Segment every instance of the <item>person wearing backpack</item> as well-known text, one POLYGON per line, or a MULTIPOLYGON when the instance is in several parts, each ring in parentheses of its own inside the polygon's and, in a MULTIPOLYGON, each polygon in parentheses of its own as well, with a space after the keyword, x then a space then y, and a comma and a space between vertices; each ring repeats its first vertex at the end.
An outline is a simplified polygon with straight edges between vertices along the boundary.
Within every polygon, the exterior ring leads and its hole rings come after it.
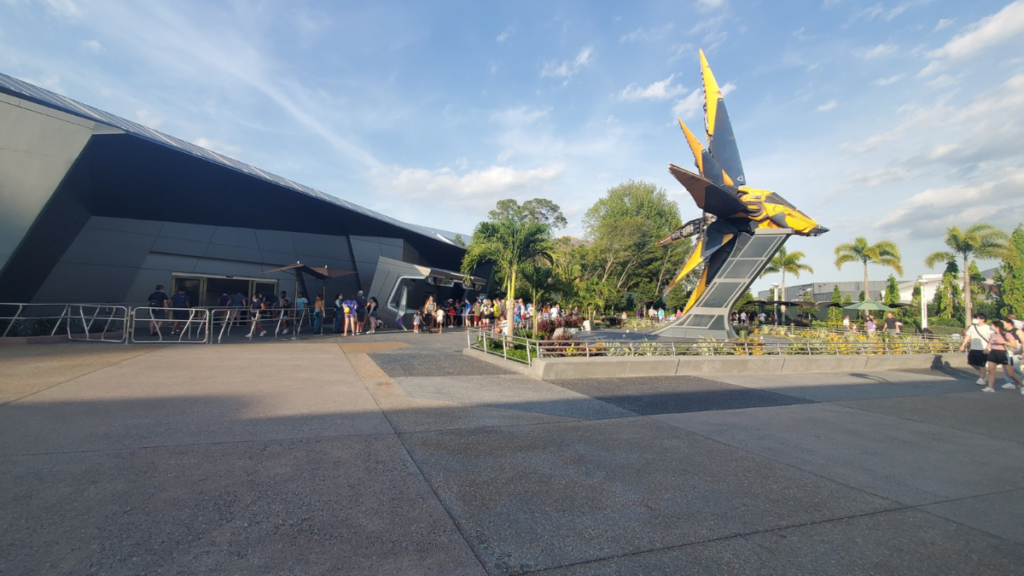
POLYGON ((161 326, 162 320, 166 318, 166 312, 162 309, 168 307, 170 299, 164 291, 164 285, 156 285, 154 292, 149 295, 148 300, 148 304, 151 309, 150 312, 151 318, 150 325, 150 336, 157 336, 161 326))
POLYGON ((975 384, 987 386, 987 369, 989 340, 993 331, 991 327, 986 324, 987 316, 983 313, 979 313, 974 316, 972 326, 967 329, 960 351, 963 352, 969 345, 968 358, 968 364, 978 370, 979 377, 975 384))

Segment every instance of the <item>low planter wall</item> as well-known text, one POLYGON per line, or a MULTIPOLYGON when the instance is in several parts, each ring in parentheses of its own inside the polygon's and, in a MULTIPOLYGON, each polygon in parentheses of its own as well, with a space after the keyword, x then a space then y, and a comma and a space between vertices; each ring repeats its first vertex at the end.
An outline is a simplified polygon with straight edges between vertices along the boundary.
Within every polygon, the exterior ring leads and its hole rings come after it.
POLYGON ((554 358, 534 359, 532 367, 477 350, 466 348, 464 354, 541 380, 581 378, 608 378, 650 376, 823 372, 847 372, 885 370, 951 368, 968 368, 965 354, 930 354, 855 356, 739 356, 620 357, 576 358, 554 358))

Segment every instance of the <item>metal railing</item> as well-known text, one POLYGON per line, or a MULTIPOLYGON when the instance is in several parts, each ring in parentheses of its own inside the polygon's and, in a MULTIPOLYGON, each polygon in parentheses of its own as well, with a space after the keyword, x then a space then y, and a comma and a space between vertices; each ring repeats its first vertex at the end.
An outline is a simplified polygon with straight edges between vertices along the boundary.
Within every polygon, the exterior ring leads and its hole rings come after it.
POLYGON ((949 354, 958 351, 959 342, 944 340, 904 337, 899 338, 864 340, 787 341, 737 340, 704 340, 687 342, 543 340, 536 340, 515 336, 509 337, 487 331, 472 329, 467 332, 467 347, 502 357, 507 360, 532 365, 533 360, 539 358, 677 356, 834 356, 859 355, 949 354))
POLYGON ((3 329, 0 337, 18 336, 27 330, 29 336, 47 335, 54 336, 63 329, 69 339, 113 343, 120 343, 125 341, 127 337, 129 310, 127 306, 104 304, 66 304, 0 303, 0 325, 3 329))
POLYGON ((131 309, 130 342, 135 343, 158 343, 206 344, 210 342, 209 311, 204 308, 135 307, 131 309))

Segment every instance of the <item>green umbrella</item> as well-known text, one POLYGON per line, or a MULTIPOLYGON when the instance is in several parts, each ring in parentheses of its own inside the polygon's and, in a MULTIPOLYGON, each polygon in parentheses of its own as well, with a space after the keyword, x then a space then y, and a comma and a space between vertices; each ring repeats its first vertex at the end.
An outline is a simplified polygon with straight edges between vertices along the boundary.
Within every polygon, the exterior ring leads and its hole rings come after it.
POLYGON ((865 300, 865 301, 852 304, 843 307, 844 311, 884 311, 888 312, 894 310, 881 303, 871 300, 865 300))

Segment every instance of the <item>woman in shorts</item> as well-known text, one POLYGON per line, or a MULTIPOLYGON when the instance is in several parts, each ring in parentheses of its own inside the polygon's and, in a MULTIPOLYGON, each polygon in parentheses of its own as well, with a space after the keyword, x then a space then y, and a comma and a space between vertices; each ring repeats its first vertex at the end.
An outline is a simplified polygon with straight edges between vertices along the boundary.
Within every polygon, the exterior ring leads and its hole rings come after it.
POLYGON ((1022 344, 1014 338, 1012 325, 1007 329, 1003 322, 998 320, 992 323, 993 330, 989 339, 989 349, 987 361, 987 386, 982 392, 994 392, 994 380, 997 365, 1001 365, 1007 376, 1017 383, 1018 387, 1024 395, 1024 384, 1011 367, 1008 358, 1007 347, 1016 349, 1022 344))
POLYGON ((378 320, 379 312, 378 313, 379 303, 375 297, 371 297, 368 302, 367 307, 370 327, 368 333, 372 334, 375 332, 376 326, 378 320))

